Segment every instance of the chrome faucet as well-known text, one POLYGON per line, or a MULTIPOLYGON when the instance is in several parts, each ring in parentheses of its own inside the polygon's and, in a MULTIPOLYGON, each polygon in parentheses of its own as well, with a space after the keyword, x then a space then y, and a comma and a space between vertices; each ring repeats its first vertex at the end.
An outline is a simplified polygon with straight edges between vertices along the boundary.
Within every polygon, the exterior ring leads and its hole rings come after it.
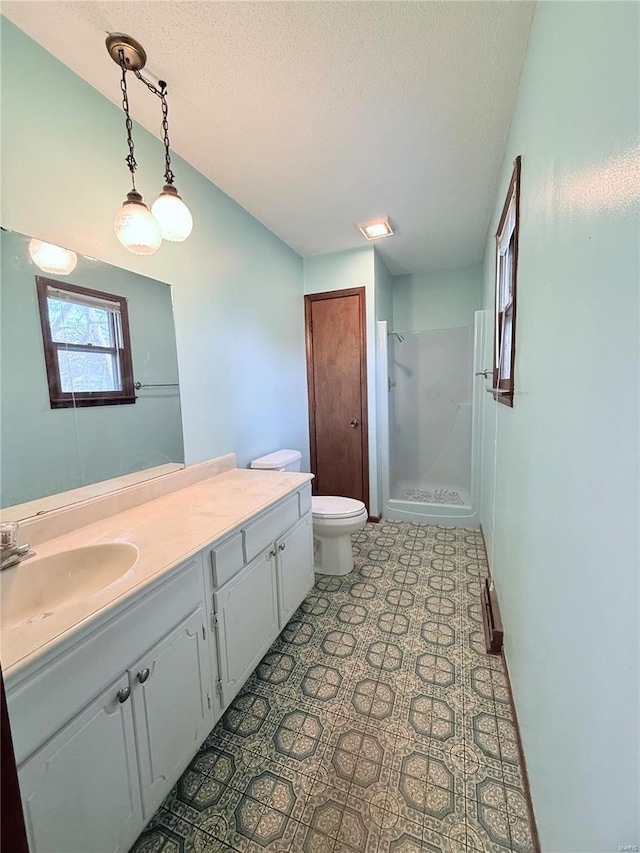
POLYGON ((27 543, 18 547, 17 540, 18 523, 13 522, 8 523, 2 523, 0 526, 0 571, 10 568, 18 564, 23 560, 36 554, 27 543))

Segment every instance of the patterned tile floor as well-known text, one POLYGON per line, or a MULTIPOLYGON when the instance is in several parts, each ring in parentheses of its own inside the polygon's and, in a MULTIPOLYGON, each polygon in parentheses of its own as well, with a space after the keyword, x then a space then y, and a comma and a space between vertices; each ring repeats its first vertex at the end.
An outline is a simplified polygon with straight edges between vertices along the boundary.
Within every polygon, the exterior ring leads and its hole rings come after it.
POLYGON ((368 525, 354 539, 356 570, 344 578, 318 576, 317 584, 230 707, 134 846, 135 853, 232 853, 394 853, 508 851, 525 852, 533 849, 507 689, 500 658, 485 655, 479 601, 481 580, 488 573, 479 530, 443 528, 385 521, 368 525))

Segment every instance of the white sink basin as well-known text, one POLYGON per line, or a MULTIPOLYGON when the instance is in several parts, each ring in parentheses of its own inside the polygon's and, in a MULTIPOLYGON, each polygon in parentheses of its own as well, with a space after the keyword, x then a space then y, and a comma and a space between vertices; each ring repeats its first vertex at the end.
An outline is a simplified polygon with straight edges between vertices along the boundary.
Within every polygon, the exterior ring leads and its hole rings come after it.
POLYGON ((42 558, 29 558, 17 566, 6 570, 0 576, 0 597, 1 627, 5 629, 47 618, 81 600, 96 596, 120 579, 132 569, 138 558, 138 547, 129 543, 106 543, 68 551, 42 558))

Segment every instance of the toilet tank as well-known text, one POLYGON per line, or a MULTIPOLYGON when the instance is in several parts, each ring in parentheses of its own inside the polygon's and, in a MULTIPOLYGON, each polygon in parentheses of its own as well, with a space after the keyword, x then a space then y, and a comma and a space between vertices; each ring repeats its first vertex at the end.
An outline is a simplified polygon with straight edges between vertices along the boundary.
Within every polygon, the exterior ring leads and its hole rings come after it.
POLYGON ((252 461, 250 467, 254 469, 297 472, 300 471, 301 459, 301 452, 296 450, 286 449, 283 449, 267 454, 252 461))

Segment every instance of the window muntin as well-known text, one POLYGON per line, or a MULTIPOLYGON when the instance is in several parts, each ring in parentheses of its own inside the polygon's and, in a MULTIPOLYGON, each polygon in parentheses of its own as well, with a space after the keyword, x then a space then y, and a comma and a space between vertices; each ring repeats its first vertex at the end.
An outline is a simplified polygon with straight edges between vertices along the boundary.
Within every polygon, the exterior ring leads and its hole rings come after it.
POLYGON ((126 300, 121 297, 48 279, 36 277, 51 407, 55 408, 79 406, 109 405, 135 402, 126 300))
POLYGON ((496 275, 493 392, 496 400, 513 407, 515 348, 516 296, 520 175, 520 156, 515 161, 514 170, 496 236, 496 275))

